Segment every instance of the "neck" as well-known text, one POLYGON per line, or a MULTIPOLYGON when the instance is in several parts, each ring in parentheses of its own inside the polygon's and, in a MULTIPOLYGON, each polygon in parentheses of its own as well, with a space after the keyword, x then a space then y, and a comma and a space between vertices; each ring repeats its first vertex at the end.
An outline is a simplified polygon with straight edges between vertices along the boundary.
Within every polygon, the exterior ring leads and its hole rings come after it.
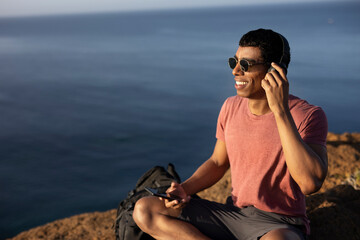
POLYGON ((249 99, 248 106, 250 110, 251 113, 255 115, 263 115, 268 113, 272 111, 270 110, 267 99, 266 98, 264 99, 249 99))

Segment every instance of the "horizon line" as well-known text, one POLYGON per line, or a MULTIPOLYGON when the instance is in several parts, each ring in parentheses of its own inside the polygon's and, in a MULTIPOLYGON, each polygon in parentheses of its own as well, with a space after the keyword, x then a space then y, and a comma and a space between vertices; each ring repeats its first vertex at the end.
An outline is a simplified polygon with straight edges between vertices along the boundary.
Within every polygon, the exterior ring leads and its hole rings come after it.
POLYGON ((104 14, 133 13, 138 13, 174 11, 191 10, 211 9, 220 8, 242 7, 241 6, 247 7, 266 6, 283 5, 281 6, 292 5, 315 4, 338 3, 359 3, 355 0, 346 0, 340 2, 336 0, 318 0, 316 1, 301 1, 291 2, 281 1, 273 3, 265 3, 261 2, 249 3, 250 2, 245 3, 231 4, 226 5, 222 4, 215 5, 201 6, 185 6, 179 7, 149 8, 137 9, 131 8, 127 9, 105 10, 98 10, 80 11, 68 12, 46 13, 24 14, 20 14, 0 15, 0 19, 20 18, 47 17, 75 16, 76 15, 93 15, 104 14))

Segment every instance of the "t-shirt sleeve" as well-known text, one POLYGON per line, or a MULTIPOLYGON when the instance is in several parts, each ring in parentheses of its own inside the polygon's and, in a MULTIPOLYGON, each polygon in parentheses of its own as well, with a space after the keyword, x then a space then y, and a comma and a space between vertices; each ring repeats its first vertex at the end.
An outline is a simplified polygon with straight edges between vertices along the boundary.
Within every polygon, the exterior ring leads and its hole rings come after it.
POLYGON ((225 121, 227 100, 226 100, 222 106, 222 107, 219 114, 217 122, 216 137, 216 138, 225 142, 225 121))
POLYGON ((305 121, 305 124, 303 129, 300 134, 305 143, 312 144, 319 144, 325 146, 326 146, 326 139, 328 131, 328 124, 326 116, 324 111, 319 107, 317 107, 309 116, 305 121))

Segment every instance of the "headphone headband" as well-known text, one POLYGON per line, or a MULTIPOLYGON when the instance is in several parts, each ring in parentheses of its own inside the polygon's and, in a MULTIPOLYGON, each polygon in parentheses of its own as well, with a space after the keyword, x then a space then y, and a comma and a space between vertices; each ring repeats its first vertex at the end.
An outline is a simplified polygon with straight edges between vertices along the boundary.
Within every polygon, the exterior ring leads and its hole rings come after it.
POLYGON ((288 65, 287 65, 289 61, 290 52, 290 48, 288 42, 281 34, 277 33, 281 40, 282 44, 282 54, 279 61, 279 66, 280 64, 283 68, 287 69, 288 65), (287 64, 283 63, 283 61, 287 62, 287 64))

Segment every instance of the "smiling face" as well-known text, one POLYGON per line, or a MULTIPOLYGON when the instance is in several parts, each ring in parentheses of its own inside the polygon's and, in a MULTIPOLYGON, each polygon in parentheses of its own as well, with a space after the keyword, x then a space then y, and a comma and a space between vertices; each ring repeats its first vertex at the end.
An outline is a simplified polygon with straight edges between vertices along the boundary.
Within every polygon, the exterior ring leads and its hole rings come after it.
MULTIPOLYGON (((253 99, 265 99, 266 97, 265 92, 261 86, 261 82, 264 78, 267 72, 269 66, 265 64, 257 64, 249 67, 248 71, 243 72, 239 64, 233 69, 232 73, 234 76, 235 83, 235 87, 237 91, 237 95, 248 98, 253 99)), ((235 56, 238 60, 245 59, 252 63, 256 63, 263 62, 260 49, 257 47, 242 47, 240 46, 237 51, 235 56)))

